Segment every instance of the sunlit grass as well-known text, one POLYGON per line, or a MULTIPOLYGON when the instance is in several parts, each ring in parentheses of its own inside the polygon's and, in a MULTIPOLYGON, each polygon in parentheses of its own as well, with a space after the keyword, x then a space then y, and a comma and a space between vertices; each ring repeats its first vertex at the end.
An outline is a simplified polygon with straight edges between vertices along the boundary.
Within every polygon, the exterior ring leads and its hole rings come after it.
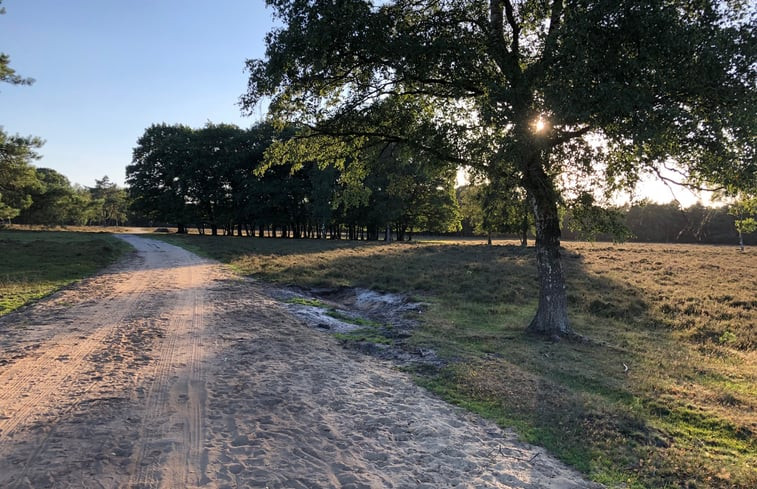
POLYGON ((173 237, 167 238, 231 264, 242 273, 278 283, 306 286, 357 286, 407 294, 430 305, 418 318, 421 325, 409 341, 433 349, 452 363, 438 372, 418 374, 419 382, 449 400, 518 430, 524 439, 541 444, 597 481, 630 487, 757 488, 755 465, 757 422, 757 296, 757 254, 752 250, 742 254, 729 247, 673 245, 567 243, 563 255, 567 275, 572 324, 590 342, 549 342, 523 334, 536 308, 537 282, 533 251, 507 244, 491 247, 475 242, 371 243, 243 238, 173 237))
POLYGON ((41 298, 62 287, 91 274, 111 263, 130 247, 124 243, 106 234, 34 231, 6 231, 0 231, 0 315, 6 314, 30 302, 41 298))

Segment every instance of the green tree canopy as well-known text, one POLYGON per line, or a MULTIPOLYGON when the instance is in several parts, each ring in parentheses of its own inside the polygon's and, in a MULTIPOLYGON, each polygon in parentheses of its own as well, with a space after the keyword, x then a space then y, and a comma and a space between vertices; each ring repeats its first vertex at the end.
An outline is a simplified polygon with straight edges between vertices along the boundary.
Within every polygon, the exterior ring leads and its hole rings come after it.
POLYGON ((738 234, 740 247, 741 251, 744 251, 744 244, 743 235, 752 232, 757 231, 757 196, 739 195, 737 199, 729 208, 729 214, 735 218, 734 225, 738 234))
POLYGON ((37 157, 34 149, 40 147, 42 143, 39 139, 7 135, 0 126, 0 220, 8 220, 14 218, 24 209, 28 208, 32 202, 32 193, 40 188, 40 184, 31 161, 37 157))
POLYGON ((146 129, 144 133, 138 140, 133 152, 132 164, 126 167, 126 180, 132 199, 132 206, 134 210, 152 220, 160 222, 173 222, 177 224, 181 233, 186 225, 191 219, 186 203, 188 196, 188 184, 185 174, 186 165, 190 161, 192 136, 192 129, 182 125, 155 124, 146 129))
POLYGON ((17 222, 30 224, 59 225, 65 224, 68 218, 69 208, 74 190, 66 177, 53 169, 45 168, 36 168, 35 173, 39 185, 33 189, 31 196, 31 205, 21 212, 17 222))
POLYGON ((90 196, 92 201, 90 205, 96 208, 97 212, 92 221, 102 225, 119 225, 125 222, 127 218, 128 200, 128 196, 125 189, 119 187, 106 176, 101 179, 95 179, 95 186, 89 189, 90 196))
POLYGON ((269 33, 265 60, 248 60, 249 86, 241 104, 249 112, 264 98, 270 98, 270 117, 279 124, 292 124, 302 132, 273 155, 346 161, 347 153, 388 140, 452 163, 470 166, 494 182, 517 182, 528 195, 534 215, 541 291, 538 310, 529 330, 549 335, 570 334, 565 285, 559 254, 560 234, 558 203, 592 188, 614 189, 633 184, 646 172, 680 171, 690 183, 735 189, 756 184, 755 135, 755 10, 743 2, 651 0, 549 0, 455 0, 435 1, 395 0, 376 4, 359 0, 268 0, 282 26, 269 33))
POLYGON ((264 165, 264 154, 270 147, 285 148, 279 143, 289 137, 288 131, 280 132, 267 124, 260 124, 246 130, 227 124, 209 124, 202 128, 193 129, 182 126, 154 125, 147 129, 135 148, 133 163, 126 169, 135 211, 161 222, 176 222, 184 229, 188 223, 195 223, 202 232, 206 226, 216 235, 220 229, 226 234, 242 234, 245 228, 250 235, 256 226, 263 236, 263 226, 279 228, 283 235, 325 237, 327 230, 334 237, 341 237, 341 226, 347 224, 350 238, 357 239, 357 229, 367 230, 368 239, 378 239, 379 230, 393 229, 401 239, 414 230, 452 231, 457 229, 459 218, 453 190, 454 174, 447 165, 419 157, 405 148, 393 144, 363 149, 338 169, 333 166, 321 166, 318 161, 298 160, 292 165, 264 165))

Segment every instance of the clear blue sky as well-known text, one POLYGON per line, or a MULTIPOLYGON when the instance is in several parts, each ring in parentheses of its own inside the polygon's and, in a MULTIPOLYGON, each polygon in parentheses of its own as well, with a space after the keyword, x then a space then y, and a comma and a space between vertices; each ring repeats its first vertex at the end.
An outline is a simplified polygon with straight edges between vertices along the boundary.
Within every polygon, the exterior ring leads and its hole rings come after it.
POLYGON ((199 128, 208 121, 233 123, 248 128, 258 117, 242 117, 236 102, 246 88, 245 59, 264 56, 264 35, 273 27, 272 11, 265 8, 263 0, 70 0, 3 0, 6 15, 0 16, 0 51, 10 55, 11 65, 19 75, 36 79, 32 86, 0 85, 0 123, 6 132, 37 136, 47 140, 34 166, 53 168, 80 185, 93 186, 95 179, 107 175, 119 185, 123 185, 125 170, 138 137, 153 123, 182 123, 199 128))

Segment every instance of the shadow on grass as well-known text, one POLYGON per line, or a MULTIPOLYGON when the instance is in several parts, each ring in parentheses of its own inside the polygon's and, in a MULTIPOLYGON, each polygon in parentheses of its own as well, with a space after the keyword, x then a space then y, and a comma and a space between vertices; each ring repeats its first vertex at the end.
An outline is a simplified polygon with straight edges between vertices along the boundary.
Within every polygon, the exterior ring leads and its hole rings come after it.
MULTIPOLYGON (((757 487, 757 479, 748 462, 755 449, 753 416, 741 412, 754 409, 749 390, 709 388, 690 374, 694 368, 719 373, 719 362, 701 353, 701 346, 680 339, 658 311, 655 294, 626 280, 614 277, 610 270, 632 266, 601 249, 563 252, 574 329, 591 340, 586 343, 567 341, 552 343, 523 333, 535 310, 538 285, 532 248, 459 244, 358 243, 333 241, 170 237, 171 242, 182 243, 264 280, 304 287, 361 287, 403 293, 431 305, 418 319, 421 325, 410 340, 420 346, 432 348, 453 363, 438 372, 417 372, 419 382, 445 398, 517 430, 527 440, 541 445, 602 483, 625 483, 631 487, 757 487), (585 257, 593 253, 607 263, 607 267, 588 266, 585 257)), ((738 354, 713 345, 722 355, 738 358, 738 354)))

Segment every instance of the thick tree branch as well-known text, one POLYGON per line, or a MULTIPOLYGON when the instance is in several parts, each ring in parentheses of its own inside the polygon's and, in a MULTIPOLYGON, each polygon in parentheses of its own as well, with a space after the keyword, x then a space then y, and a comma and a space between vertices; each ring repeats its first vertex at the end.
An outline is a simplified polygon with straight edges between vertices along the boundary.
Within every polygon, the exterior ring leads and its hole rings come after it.
MULTIPOLYGON (((710 192, 715 192, 727 190, 727 186, 710 187, 704 187, 688 182, 678 181, 664 175, 662 173, 659 168, 651 166, 650 169, 669 189, 675 199, 675 195, 670 185, 671 184, 684 188, 697 191, 710 192)), ((681 174, 679 171, 673 170, 665 166, 666 170, 672 171, 681 174)))
POLYGON ((569 141, 575 138, 585 135, 591 131, 591 126, 586 126, 582 128, 572 131, 560 131, 548 141, 552 147, 560 145, 569 141))
POLYGON ((553 0, 550 17, 550 23, 545 43, 544 56, 545 59, 551 59, 556 48, 558 32, 561 26, 563 9, 563 0, 553 0))
POLYGON ((512 80, 520 74, 520 70, 516 58, 513 53, 509 51, 506 45, 506 39, 504 31, 504 7, 501 0, 490 0, 490 6, 489 49, 492 57, 502 73, 512 80))
POLYGON ((506 17, 512 31, 511 54, 516 59, 520 57, 520 51, 519 47, 520 33, 521 29, 515 17, 514 9, 510 0, 504 0, 506 17))
POLYGON ((504 31, 503 7, 500 0, 490 0, 490 28, 492 33, 491 37, 493 41, 503 44, 505 40, 504 31))
POLYGON ((531 78, 538 78, 544 71, 544 69, 552 63, 556 49, 560 28, 562 24, 564 7, 564 0, 553 0, 550 12, 549 26, 542 54, 539 60, 532 65, 527 71, 531 78))

